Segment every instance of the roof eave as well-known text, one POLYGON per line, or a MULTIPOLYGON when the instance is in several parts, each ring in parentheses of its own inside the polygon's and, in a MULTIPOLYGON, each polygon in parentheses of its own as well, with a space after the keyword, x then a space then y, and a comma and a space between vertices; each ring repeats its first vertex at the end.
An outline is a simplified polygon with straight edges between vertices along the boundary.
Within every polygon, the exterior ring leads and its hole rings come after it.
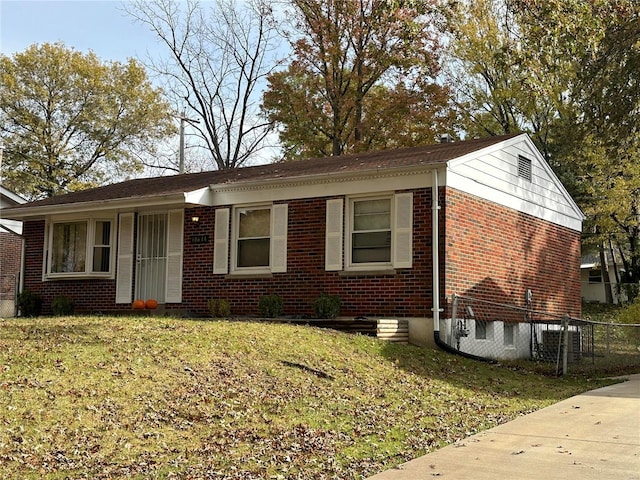
POLYGON ((321 182, 324 183, 341 182, 383 175, 388 176, 404 175, 415 172, 423 172, 445 167, 449 161, 440 161, 427 164, 420 164, 398 167, 381 167, 373 169, 345 172, 318 173, 293 176, 274 177, 263 179, 256 179, 244 181, 233 181, 209 185, 209 189, 215 192, 223 190, 228 191, 236 189, 248 189, 271 188, 277 186, 301 184, 312 182, 317 183, 321 182))
POLYGON ((35 206, 31 207, 27 206, 3 209, 2 214, 3 218, 23 221, 43 218, 50 215, 59 215, 63 214, 93 212, 111 210, 118 210, 122 211, 156 206, 179 205, 183 206, 188 204, 187 199, 189 191, 171 194, 142 197, 133 197, 74 203, 51 205, 35 206))

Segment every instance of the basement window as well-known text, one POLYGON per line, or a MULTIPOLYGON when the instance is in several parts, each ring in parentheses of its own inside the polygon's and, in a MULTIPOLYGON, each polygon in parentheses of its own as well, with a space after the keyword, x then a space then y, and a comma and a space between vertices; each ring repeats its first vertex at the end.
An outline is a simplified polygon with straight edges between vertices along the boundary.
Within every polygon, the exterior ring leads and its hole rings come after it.
POLYGON ((504 323, 503 326, 504 330, 503 331, 503 342, 505 347, 511 347, 515 346, 515 325, 511 323, 504 323))
POLYGON ((478 340, 484 340, 488 339, 488 326, 487 322, 480 320, 476 320, 475 325, 475 338, 478 340))
POLYGON ((518 176, 525 179, 531 183, 532 177, 532 162, 529 158, 519 155, 518 158, 518 176))

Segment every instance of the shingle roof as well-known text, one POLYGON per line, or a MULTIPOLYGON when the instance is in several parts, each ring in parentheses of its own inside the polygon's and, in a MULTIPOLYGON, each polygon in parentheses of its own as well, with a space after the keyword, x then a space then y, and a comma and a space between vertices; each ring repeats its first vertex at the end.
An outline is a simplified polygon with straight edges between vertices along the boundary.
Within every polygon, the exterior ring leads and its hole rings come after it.
POLYGON ((45 206, 62 205, 120 199, 131 199, 183 193, 200 189, 212 184, 233 184, 254 181, 353 173, 416 166, 438 165, 467 154, 501 142, 515 136, 511 134, 464 141, 409 148, 303 160, 248 167, 231 170, 214 171, 170 176, 135 179, 82 191, 74 192, 20 205, 15 209, 45 206))

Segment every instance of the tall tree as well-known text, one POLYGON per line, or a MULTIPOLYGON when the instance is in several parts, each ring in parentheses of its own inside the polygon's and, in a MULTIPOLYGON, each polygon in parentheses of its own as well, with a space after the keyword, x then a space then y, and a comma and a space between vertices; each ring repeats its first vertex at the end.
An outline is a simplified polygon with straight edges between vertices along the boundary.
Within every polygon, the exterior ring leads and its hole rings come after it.
MULTIPOLYGON (((530 134, 547 160, 553 164, 559 152, 558 137, 566 140, 568 133, 564 131, 572 125, 577 113, 567 92, 575 76, 574 58, 570 56, 557 55, 550 43, 543 46, 547 39, 532 31, 535 26, 529 23, 523 10, 514 7, 514 0, 477 0, 457 3, 449 12, 449 27, 448 70, 449 82, 454 86, 456 102, 462 121, 462 129, 469 136, 496 135, 523 131, 530 134)), ((558 172, 564 167, 561 163, 554 165, 558 172)))
MULTIPOLYGON (((286 70, 271 74, 262 107, 280 127, 280 140, 291 155, 336 155, 378 147, 380 130, 375 131, 376 117, 386 119, 387 134, 401 130, 407 140, 416 132, 408 129, 410 124, 398 115, 397 104, 387 105, 376 100, 375 96, 405 97, 408 110, 420 111, 421 125, 429 112, 432 116, 429 128, 444 128, 447 103, 446 89, 433 81, 438 73, 438 44, 433 27, 435 2, 403 0, 391 2, 383 0, 292 0, 290 29, 287 33, 293 49, 293 59, 286 70), (424 106, 425 97, 433 102, 424 106)), ((416 135, 421 141, 425 135, 416 135)))
POLYGON ((624 265, 623 281, 637 285, 640 280, 639 206, 640 183, 639 168, 640 81, 640 4, 633 0, 479 0, 457 3, 457 15, 453 15, 451 51, 462 75, 459 104, 469 120, 465 125, 468 132, 484 131, 493 134, 513 128, 529 132, 551 165, 587 214, 585 247, 601 249, 611 241, 622 257, 624 265))
POLYGON ((232 0, 217 0, 213 3, 190 0, 183 2, 175 0, 137 0, 124 6, 128 13, 155 33, 171 55, 168 60, 151 59, 147 66, 164 79, 165 87, 178 113, 183 112, 194 121, 190 122, 191 129, 200 141, 199 145, 211 159, 211 164, 200 167, 223 169, 239 167, 260 154, 272 129, 272 122, 259 115, 260 92, 266 81, 266 77, 278 63, 278 36, 271 22, 271 8, 266 0, 239 2, 232 0))
POLYGON ((137 155, 141 151, 152 151, 155 143, 171 133, 171 124, 168 104, 164 101, 160 90, 152 87, 142 66, 132 59, 125 64, 115 62, 102 62, 92 53, 85 54, 66 47, 63 43, 45 44, 31 46, 23 52, 11 56, 0 55, 0 134, 4 147, 2 171, 2 183, 26 198, 34 199, 97 185, 135 173, 143 167, 137 155))

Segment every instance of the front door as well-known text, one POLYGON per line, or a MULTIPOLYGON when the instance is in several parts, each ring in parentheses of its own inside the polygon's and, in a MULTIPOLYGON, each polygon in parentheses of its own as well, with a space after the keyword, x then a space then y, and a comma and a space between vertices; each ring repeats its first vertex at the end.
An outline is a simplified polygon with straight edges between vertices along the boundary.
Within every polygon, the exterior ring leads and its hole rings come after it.
POLYGON ((165 299, 167 260, 167 214, 140 214, 138 218, 137 241, 135 298, 144 300, 149 299, 154 299, 161 303, 165 303, 165 299))

